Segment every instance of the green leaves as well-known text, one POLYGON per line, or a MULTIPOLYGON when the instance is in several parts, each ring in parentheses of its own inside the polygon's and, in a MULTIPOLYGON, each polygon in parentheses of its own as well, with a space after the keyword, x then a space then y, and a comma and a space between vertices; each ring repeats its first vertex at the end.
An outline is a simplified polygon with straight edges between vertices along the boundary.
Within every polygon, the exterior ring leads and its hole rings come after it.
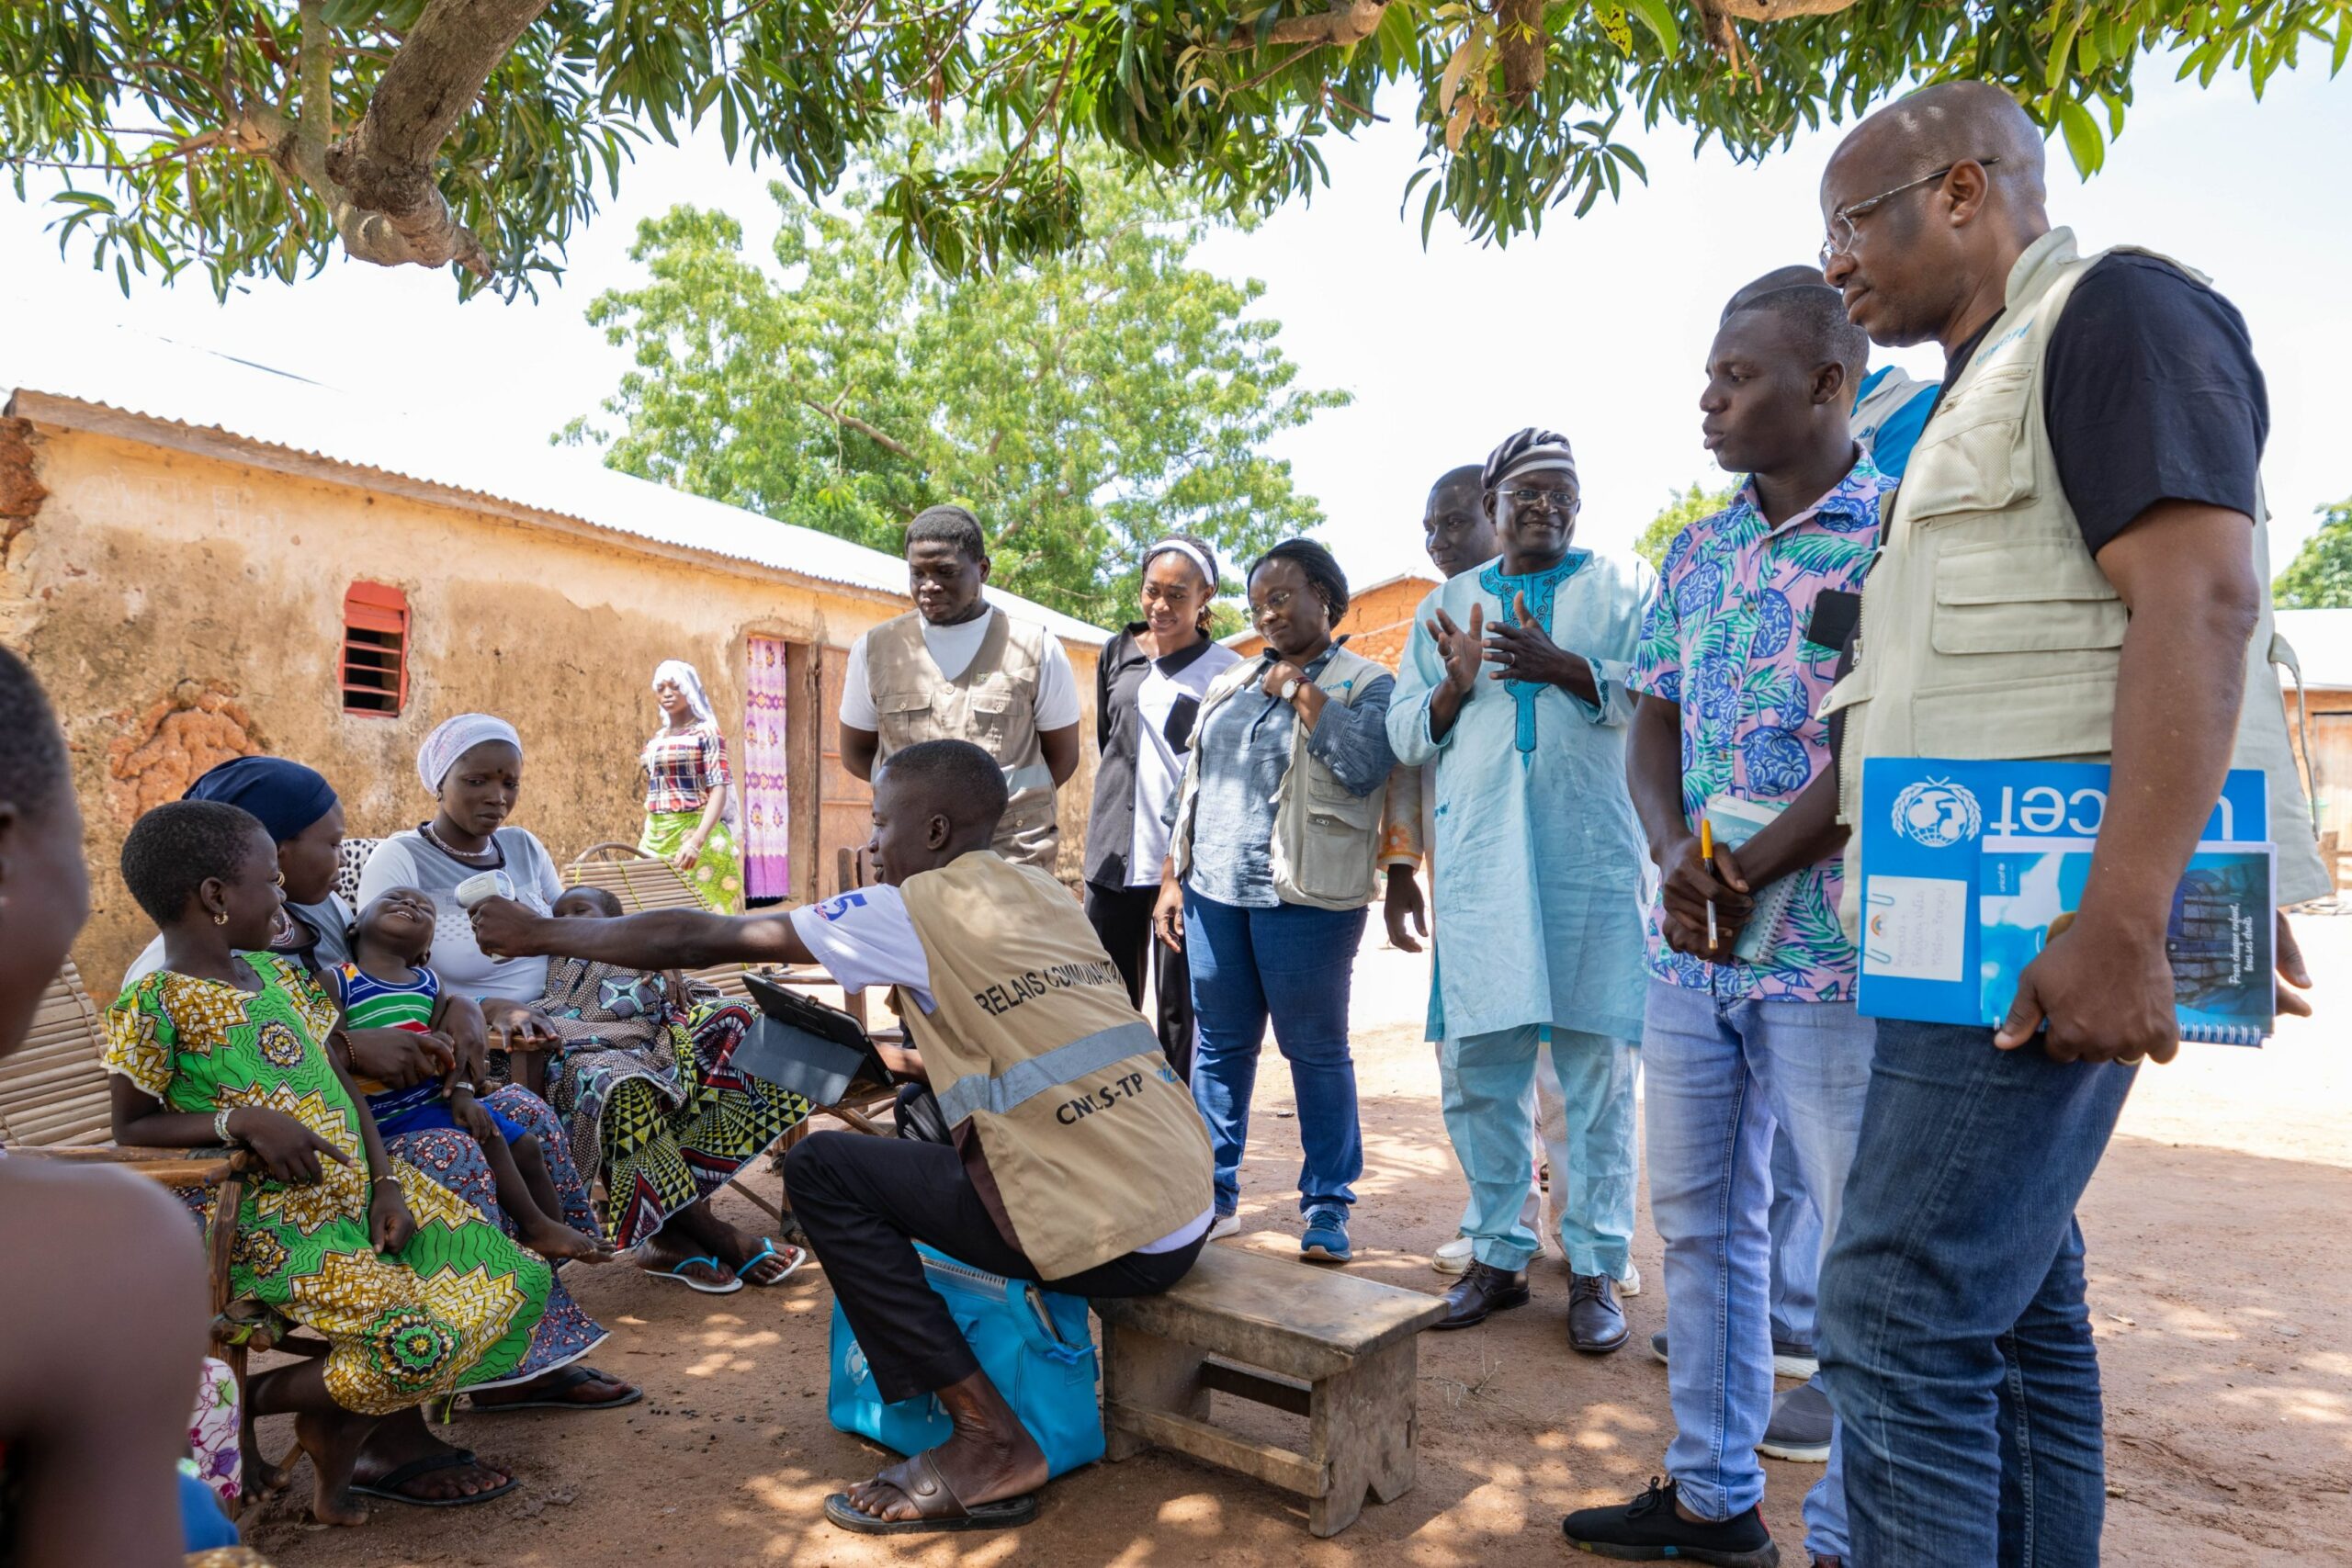
MULTIPOLYGON (((1557 207, 1582 214, 1645 175, 1615 128, 1671 120, 1750 161, 1784 148, 1799 130, 1849 120, 1905 84, 1964 75, 2005 84, 2090 175, 2125 123, 2136 68, 2150 54, 2177 54, 2184 79, 2243 74, 2256 94, 2305 54, 2339 72, 2352 55, 2352 0, 2041 0, 2029 6, 1872 0, 1823 16, 1683 28, 1695 9, 1666 0, 1558 0, 1511 8, 1504 39, 1501 0, 1385 0, 1375 16, 1323 0, 551 0, 481 89, 443 151, 436 173, 454 216, 482 239, 505 294, 558 272, 575 227, 594 216, 639 141, 678 141, 710 120, 728 156, 772 162, 802 197, 831 194, 855 158, 892 147, 899 115, 913 106, 934 126, 961 118, 988 134, 876 194, 891 223, 890 260, 958 276, 1041 261, 1084 241, 1098 220, 1067 170, 1097 153, 1178 183, 1202 211, 1241 220, 1311 194, 1325 181, 1323 142, 1407 104, 1423 135, 1416 169, 1397 173, 1426 234, 1440 212, 1497 243, 1536 231, 1557 207)), ((336 214, 286 154, 284 137, 298 115, 299 6, 289 0, 45 0, 0 6, 0 161, 21 189, 104 196, 110 209, 64 197, 48 203, 57 234, 122 280, 202 267, 217 290, 314 272, 337 250, 336 214)), ((334 127, 356 126, 428 0, 326 0, 334 127)))
POLYGON ((2324 519, 2318 530, 2307 539, 2290 566, 2273 582, 2273 604, 2279 609, 2352 608, 2352 497, 2343 502, 2318 509, 2324 519))
POLYGON ((1191 267, 1187 254, 1207 228, 1199 201, 1140 178, 1120 178, 1109 155, 1089 151, 1052 172, 1015 162, 1010 175, 975 128, 936 134, 909 128, 874 165, 854 171, 842 214, 772 186, 785 217, 771 269, 742 257, 741 227, 722 215, 682 208, 641 228, 632 256, 647 269, 642 286, 600 297, 589 319, 631 350, 637 367, 605 410, 624 426, 606 456, 618 468, 896 553, 905 520, 926 504, 952 499, 974 507, 990 532, 995 582, 1107 627, 1132 613, 1139 547, 1170 530, 1201 535, 1231 558, 1320 523, 1320 511, 1262 451, 1266 441, 1345 396, 1299 389, 1272 322, 1244 316, 1258 290, 1191 267), (1070 220, 1020 211, 1069 203, 1084 215, 1089 238, 1034 264, 1006 258, 1014 238, 969 214, 1005 209, 1004 224, 1070 220), (962 264, 952 276, 913 264, 922 254, 962 264))

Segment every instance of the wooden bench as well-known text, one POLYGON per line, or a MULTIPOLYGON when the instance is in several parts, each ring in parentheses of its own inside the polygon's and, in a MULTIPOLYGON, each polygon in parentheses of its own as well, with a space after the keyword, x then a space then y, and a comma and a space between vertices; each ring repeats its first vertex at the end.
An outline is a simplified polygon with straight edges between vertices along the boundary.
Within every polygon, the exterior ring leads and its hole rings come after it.
POLYGON ((1104 1408, 1108 1457, 1114 1461, 1159 1445, 1305 1495, 1313 1536, 1329 1538, 1357 1519, 1367 1492, 1384 1504, 1403 1495, 1414 1484, 1417 1438, 1416 1336, 1446 1310, 1441 1298, 1238 1248, 1211 1246, 1182 1281, 1162 1295, 1092 1303, 1103 1324, 1104 1408), (1212 1391, 1308 1417, 1310 1440, 1304 1454, 1233 1433, 1210 1420, 1212 1391))

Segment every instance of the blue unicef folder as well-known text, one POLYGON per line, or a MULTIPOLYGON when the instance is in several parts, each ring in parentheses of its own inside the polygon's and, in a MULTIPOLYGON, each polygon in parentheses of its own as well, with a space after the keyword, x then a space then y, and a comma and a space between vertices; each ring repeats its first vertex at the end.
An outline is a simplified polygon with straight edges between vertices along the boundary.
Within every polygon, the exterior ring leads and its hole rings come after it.
MULTIPOLYGON (((2094 840, 2103 821, 2110 770, 2102 764, 1928 759, 1866 759, 1860 820, 1864 864, 1858 1008, 1863 1015, 1973 1025, 1984 1023, 1988 992, 1981 913, 1985 840, 2094 840)), ((2230 771, 2221 798, 2201 836, 2201 850, 2268 843, 2266 780, 2257 769, 2230 771)))

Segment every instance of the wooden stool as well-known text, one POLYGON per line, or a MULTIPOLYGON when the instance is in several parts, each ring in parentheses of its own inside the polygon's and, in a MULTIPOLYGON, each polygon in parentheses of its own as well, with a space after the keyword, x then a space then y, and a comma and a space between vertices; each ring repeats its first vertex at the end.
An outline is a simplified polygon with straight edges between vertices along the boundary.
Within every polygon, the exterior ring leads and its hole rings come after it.
POLYGON ((1092 1303, 1103 1323, 1104 1413, 1109 1459, 1118 1461, 1156 1444, 1236 1471, 1309 1498, 1309 1529, 1318 1539, 1335 1535, 1357 1518, 1368 1491, 1384 1504, 1405 1495, 1416 1479, 1416 1333, 1444 1314, 1442 1299, 1309 1265, 1212 1245, 1181 1282, 1161 1295, 1092 1303), (1309 1417, 1309 1449, 1304 1455, 1232 1433, 1209 1421, 1212 1390, 1309 1417))

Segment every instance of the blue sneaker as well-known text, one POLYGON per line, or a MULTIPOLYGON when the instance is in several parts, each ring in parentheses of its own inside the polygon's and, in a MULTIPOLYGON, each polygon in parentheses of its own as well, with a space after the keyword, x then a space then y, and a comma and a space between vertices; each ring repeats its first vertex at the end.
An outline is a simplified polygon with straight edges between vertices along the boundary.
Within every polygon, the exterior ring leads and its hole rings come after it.
POLYGON ((1351 1258, 1346 1208, 1337 1205, 1318 1205, 1306 1212, 1306 1228, 1301 1241, 1301 1255, 1305 1260, 1332 1263, 1347 1263, 1351 1258))

